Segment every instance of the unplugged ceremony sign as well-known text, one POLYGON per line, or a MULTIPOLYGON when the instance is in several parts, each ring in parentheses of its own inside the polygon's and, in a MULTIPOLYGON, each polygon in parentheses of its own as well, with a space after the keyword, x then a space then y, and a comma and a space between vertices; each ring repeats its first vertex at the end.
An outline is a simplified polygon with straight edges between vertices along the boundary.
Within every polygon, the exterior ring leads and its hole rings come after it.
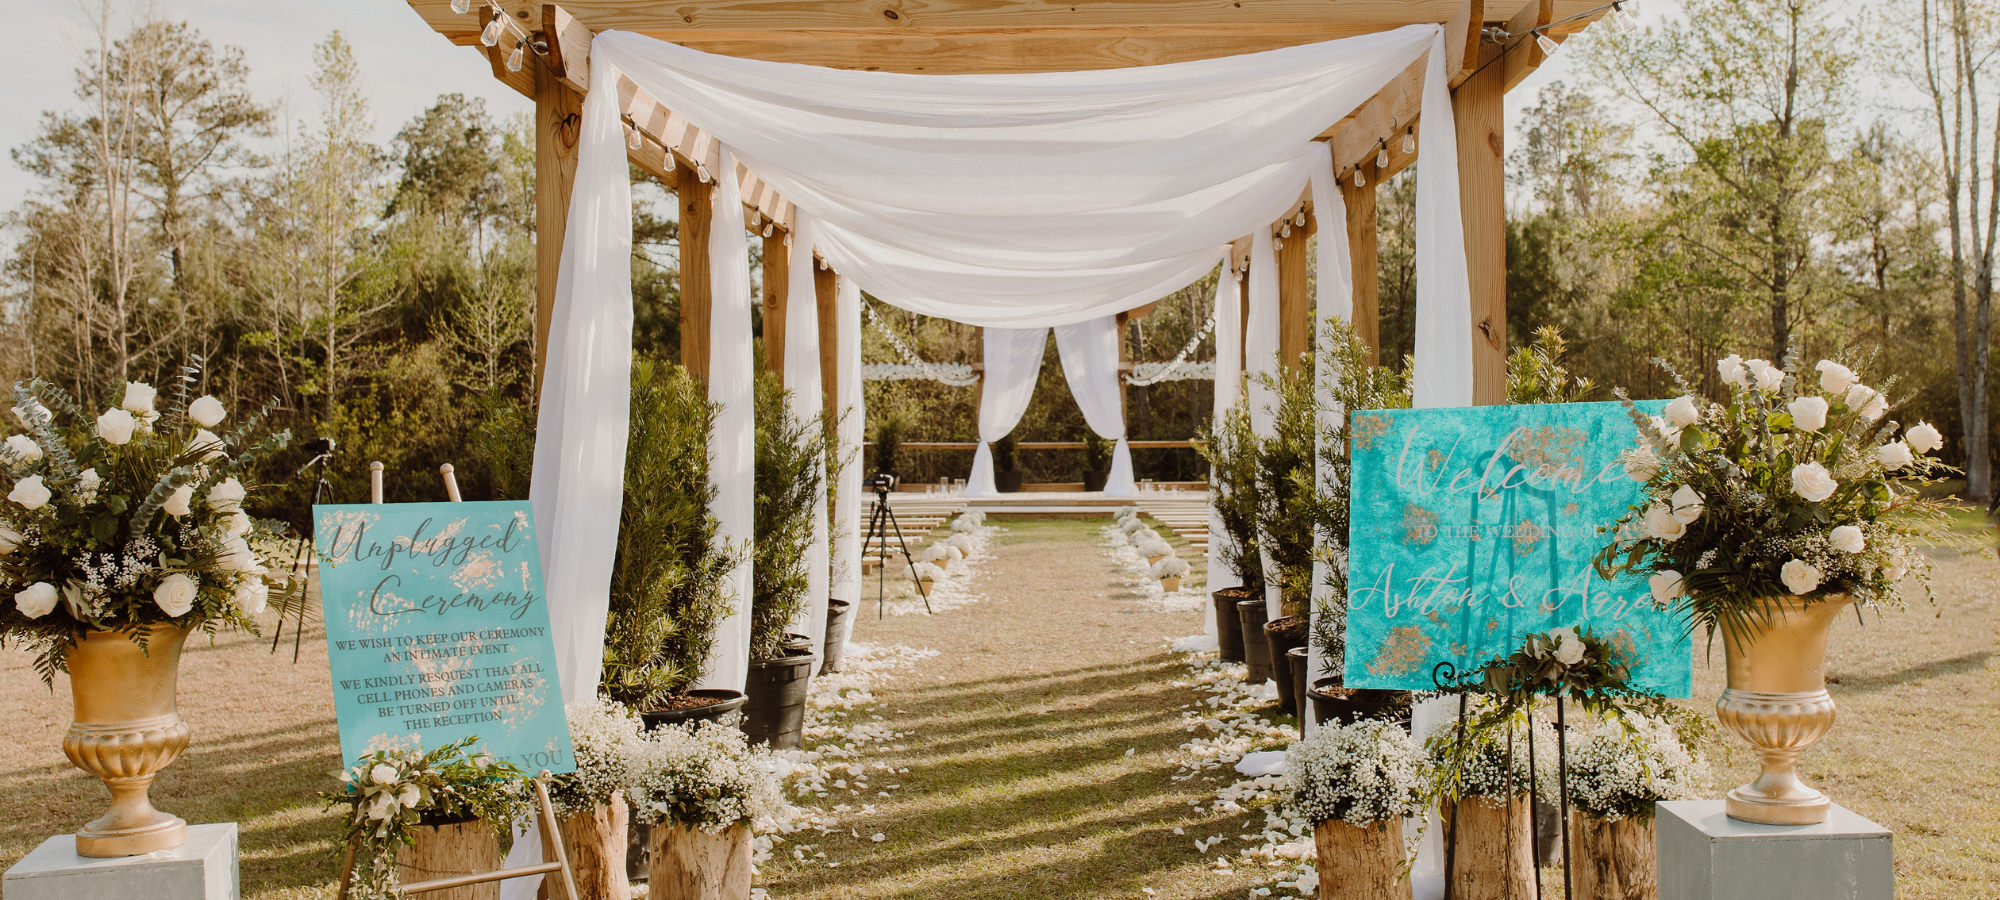
MULTIPOLYGON (((1598 577, 1591 560, 1611 541, 1610 527, 1641 499, 1641 485, 1626 475, 1619 454, 1638 446, 1638 433, 1622 404, 1609 402, 1356 412, 1353 417, 1348 636, 1344 680, 1349 687, 1431 690, 1434 666, 1450 661, 1461 675, 1519 648, 1525 633, 1565 626, 1586 627, 1624 652, 1634 686, 1680 698, 1691 691, 1691 635, 1675 611, 1655 609, 1645 578, 1629 574, 1610 581, 1598 577)), ((1658 414, 1662 402, 1639 403, 1642 412, 1658 414)))
POLYGON ((315 541, 320 563, 323 612, 343 757, 350 760, 389 746, 406 746, 413 739, 425 750, 477 735, 477 748, 528 771, 573 772, 574 762, 554 660, 531 506, 522 501, 314 506, 315 541))

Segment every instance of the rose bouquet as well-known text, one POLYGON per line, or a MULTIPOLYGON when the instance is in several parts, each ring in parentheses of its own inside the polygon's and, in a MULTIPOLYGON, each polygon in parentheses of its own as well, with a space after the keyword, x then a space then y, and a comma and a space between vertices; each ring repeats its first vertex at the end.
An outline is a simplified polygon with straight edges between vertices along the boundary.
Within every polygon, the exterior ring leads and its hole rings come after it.
POLYGON ((394 748, 378 750, 337 774, 345 789, 323 795, 330 807, 345 807, 344 820, 347 842, 355 851, 355 895, 363 900, 381 900, 402 896, 394 862, 398 846, 415 844, 417 826, 481 820, 499 834, 508 834, 529 809, 519 768, 481 753, 465 753, 478 739, 475 735, 425 753, 417 749, 394 748))
POLYGON ((260 415, 218 435, 228 411, 214 396, 190 397, 197 369, 186 369, 161 410, 153 386, 128 383, 120 404, 93 418, 65 392, 40 379, 15 388, 13 415, 26 432, 9 436, 0 448, 0 474, 10 484, 0 507, 0 599, 0 643, 14 640, 37 651, 36 668, 46 682, 65 667, 67 648, 86 631, 116 630, 142 643, 148 627, 161 624, 212 632, 223 623, 254 629, 252 617, 267 607, 274 583, 288 591, 291 581, 268 572, 249 542, 282 533, 283 522, 251 520, 244 509, 253 485, 247 483, 254 463, 289 443, 289 431, 258 437, 260 415))
POLYGON ((1691 627, 1740 629, 1769 616, 1772 603, 1789 594, 1813 602, 1841 597, 1879 606, 1897 604, 1896 585, 1912 572, 1927 584, 1928 570, 1916 545, 1946 540, 1943 511, 1915 491, 1952 470, 1927 456, 1943 445, 1938 429, 1924 422, 1905 428, 1885 416, 1891 408, 1884 389, 1869 387, 1846 365, 1822 359, 1811 373, 1732 355, 1718 362, 1718 372, 1730 391, 1729 403, 1704 402, 1676 375, 1687 395, 1670 402, 1661 417, 1646 417, 1620 392, 1641 436, 1641 445, 1623 458, 1626 474, 1644 483, 1645 500, 1618 522, 1616 539, 1597 558, 1598 571, 1607 578, 1629 571, 1647 574, 1655 603, 1684 609, 1691 627))

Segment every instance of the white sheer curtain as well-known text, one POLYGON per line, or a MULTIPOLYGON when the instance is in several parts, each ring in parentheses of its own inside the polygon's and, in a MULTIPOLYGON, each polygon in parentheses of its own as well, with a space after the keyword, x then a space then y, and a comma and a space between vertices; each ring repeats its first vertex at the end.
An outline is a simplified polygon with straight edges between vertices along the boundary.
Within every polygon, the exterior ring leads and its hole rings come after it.
POLYGON ((1115 316, 1107 316, 1053 328, 1066 381, 1090 429, 1101 438, 1115 441, 1112 465, 1102 492, 1106 497, 1121 498, 1136 495, 1129 449, 1127 445, 1123 403, 1118 370, 1120 337, 1115 316))
MULTIPOLYGON (((1241 395, 1242 370, 1242 306, 1240 286, 1232 257, 1218 271, 1214 306, 1215 374, 1213 383, 1212 422, 1220 424, 1241 395)), ((1215 504, 1220 498, 1220 488, 1211 473, 1210 481, 1209 538, 1206 563, 1206 583, 1209 591, 1242 585, 1242 579, 1223 558, 1231 540, 1215 504)), ((1212 602, 1204 606, 1205 634, 1217 636, 1216 610, 1212 602)))
MULTIPOLYGON (((802 213, 797 215, 788 243, 788 271, 785 314, 785 350, 782 365, 789 401, 788 412, 797 420, 817 427, 822 420, 824 405, 820 359, 820 332, 815 284, 811 217, 802 213)), ((814 507, 811 540, 806 556, 808 589, 806 606, 792 630, 820 641, 824 638, 830 587, 829 528, 824 489, 814 507)), ((814 664, 814 673, 824 660, 823 654, 814 664)), ((815 653, 821 652, 821 643, 814 644, 815 653)))
POLYGON ((978 418, 979 440, 965 497, 998 497, 990 443, 1005 437, 1018 423, 1032 398, 1039 374, 1048 334, 1048 328, 988 328, 983 329, 983 370, 978 418))
MULTIPOLYGON (((1275 250, 1269 222, 1252 232, 1248 279, 1248 313, 1245 339, 1243 376, 1252 432, 1258 439, 1267 439, 1275 435, 1276 395, 1264 380, 1275 375, 1278 369, 1279 294, 1275 250)), ((1278 583, 1268 551, 1261 546, 1259 552, 1264 574, 1267 615, 1273 619, 1280 617, 1281 602, 1278 583)))
POLYGON ((748 249, 734 155, 726 148, 721 155, 722 173, 717 177, 708 244, 711 298, 710 348, 707 381, 709 399, 719 407, 708 450, 711 480, 717 494, 712 510, 719 522, 717 540, 740 554, 738 565, 726 576, 725 593, 732 607, 718 628, 709 663, 696 687, 744 690, 748 669, 754 512, 754 363, 752 353, 752 305, 748 249))
POLYGON ((832 596, 851 605, 840 640, 845 645, 860 612, 864 497, 861 460, 865 413, 861 371, 861 300, 859 287, 845 277, 837 279, 836 296, 837 347, 836 396, 840 469, 834 512, 835 545, 832 596))
MULTIPOLYGON (((1333 350, 1329 321, 1352 322, 1352 277, 1344 198, 1333 178, 1329 151, 1325 161, 1325 176, 1316 171, 1311 187, 1317 228, 1316 253, 1315 363, 1314 376, 1317 416, 1315 426, 1316 439, 1335 433, 1341 421, 1341 410, 1332 398, 1337 379, 1330 361, 1333 350)), ((1312 572, 1309 634, 1316 636, 1320 606, 1333 601, 1323 550, 1328 536, 1314 529, 1315 552, 1312 572)), ((1324 454, 1328 448, 1315 441, 1315 483, 1324 486, 1336 476, 1324 454)), ((1321 671, 1322 655, 1318 640, 1308 640, 1308 688, 1321 671)), ((1299 700, 1308 736, 1318 727, 1312 716, 1303 712, 1310 701, 1300 696, 1299 700)))

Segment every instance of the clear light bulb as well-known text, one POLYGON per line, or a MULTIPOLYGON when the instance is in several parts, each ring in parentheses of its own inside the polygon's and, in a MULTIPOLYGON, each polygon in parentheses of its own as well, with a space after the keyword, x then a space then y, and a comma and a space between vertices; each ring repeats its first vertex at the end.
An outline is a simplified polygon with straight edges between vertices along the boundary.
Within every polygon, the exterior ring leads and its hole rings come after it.
POLYGON ((505 61, 506 69, 510 72, 519 72, 523 66, 525 53, 525 40, 517 41, 516 46, 509 53, 505 61))
POLYGON ((1378 141, 1378 153, 1376 159, 1376 164, 1378 168, 1387 168, 1389 164, 1389 159, 1385 143, 1378 141))
POLYGON ((628 149, 637 150, 641 147, 641 135, 635 126, 628 128, 628 136, 627 143, 628 149))
POLYGON ((496 46, 505 29, 505 15, 496 10, 493 16, 480 35, 480 40, 483 45, 490 48, 496 46))
POLYGON ((1299 227, 1304 227, 1306 224, 1306 213, 1302 210, 1293 217, 1293 224, 1299 227))
POLYGON ((1401 148, 1403 153, 1407 154, 1415 152, 1416 146, 1413 129, 1406 129, 1401 148))
POLYGON ((1621 2, 1614 2, 1613 7, 1614 24, 1620 32, 1630 33, 1637 30, 1638 26, 1635 15, 1627 9, 1625 4, 1621 2))
POLYGON ((1354 183, 1357 188, 1362 187, 1366 185, 1366 178, 1362 167, 1356 166, 1354 178, 1354 183))
POLYGON ((471 0, 451 0, 451 8, 454 13, 459 14, 465 14, 469 12, 471 8, 471 0))
POLYGON ((1536 40, 1541 52, 1546 56, 1553 56, 1556 52, 1559 45, 1551 38, 1547 34, 1537 33, 1536 40))
POLYGON ((1289 237, 1291 232, 1291 224, 1287 222, 1280 227, 1279 237, 1289 237))

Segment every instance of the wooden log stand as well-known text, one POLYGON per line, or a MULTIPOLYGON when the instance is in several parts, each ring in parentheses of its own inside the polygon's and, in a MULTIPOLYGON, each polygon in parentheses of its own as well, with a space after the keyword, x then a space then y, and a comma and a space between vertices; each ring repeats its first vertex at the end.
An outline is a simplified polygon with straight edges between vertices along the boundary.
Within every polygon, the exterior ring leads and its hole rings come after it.
POLYGON ((563 817, 559 821, 565 851, 573 870, 578 892, 578 900, 630 900, 630 885, 627 877, 628 827, 628 807, 621 794, 614 792, 608 804, 598 805, 591 811, 563 817))
POLYGON ((1412 884, 1402 871, 1404 849, 1400 820, 1377 821, 1366 826, 1356 826, 1341 820, 1328 820, 1314 825, 1319 900, 1412 900, 1412 884))
POLYGON ((683 826, 662 824, 651 827, 648 873, 648 900, 745 900, 750 896, 752 871, 752 837, 747 827, 736 825, 714 834, 683 826))
POLYGON ((1576 897, 1580 900, 1656 900, 1658 895, 1656 841, 1654 821, 1627 817, 1616 820, 1605 820, 1574 810, 1572 830, 1574 838, 1576 897))
MULTIPOLYGON (((1454 900, 1533 900, 1536 869, 1532 856, 1530 801, 1526 793, 1513 798, 1503 806, 1484 797, 1471 797, 1457 807, 1458 835, 1448 894, 1454 900)), ((1452 838, 1453 804, 1447 801, 1440 803, 1440 818, 1444 828, 1444 840, 1449 844, 1452 838)))
MULTIPOLYGON (((545 770, 532 780, 544 862, 534 865, 481 871, 474 869, 465 874, 403 884, 400 891, 405 895, 449 891, 476 885, 496 884, 495 893, 491 895, 445 893, 446 897, 497 896, 497 883, 505 879, 537 875, 559 874, 560 878, 544 879, 542 886, 545 895, 556 900, 579 900, 574 877, 566 856, 556 818, 548 797, 546 781, 550 774, 545 770)), ((346 849, 339 883, 338 900, 349 900, 357 854, 355 845, 350 841, 346 849)), ((462 866, 470 868, 475 860, 462 858, 447 861, 431 859, 431 853, 421 857, 413 856, 411 862, 439 869, 462 866)), ((461 827, 485 829, 486 825, 474 822, 461 827)), ((402 865, 402 850, 397 862, 402 865)), ((497 841, 493 849, 497 855, 497 841)))
MULTIPOLYGON (((497 870, 505 863, 497 836, 491 826, 484 821, 474 820, 417 828, 415 844, 398 849, 396 862, 398 879, 403 885, 497 870)), ((499 900, 499 882, 485 882, 432 892, 433 900, 499 900)))

